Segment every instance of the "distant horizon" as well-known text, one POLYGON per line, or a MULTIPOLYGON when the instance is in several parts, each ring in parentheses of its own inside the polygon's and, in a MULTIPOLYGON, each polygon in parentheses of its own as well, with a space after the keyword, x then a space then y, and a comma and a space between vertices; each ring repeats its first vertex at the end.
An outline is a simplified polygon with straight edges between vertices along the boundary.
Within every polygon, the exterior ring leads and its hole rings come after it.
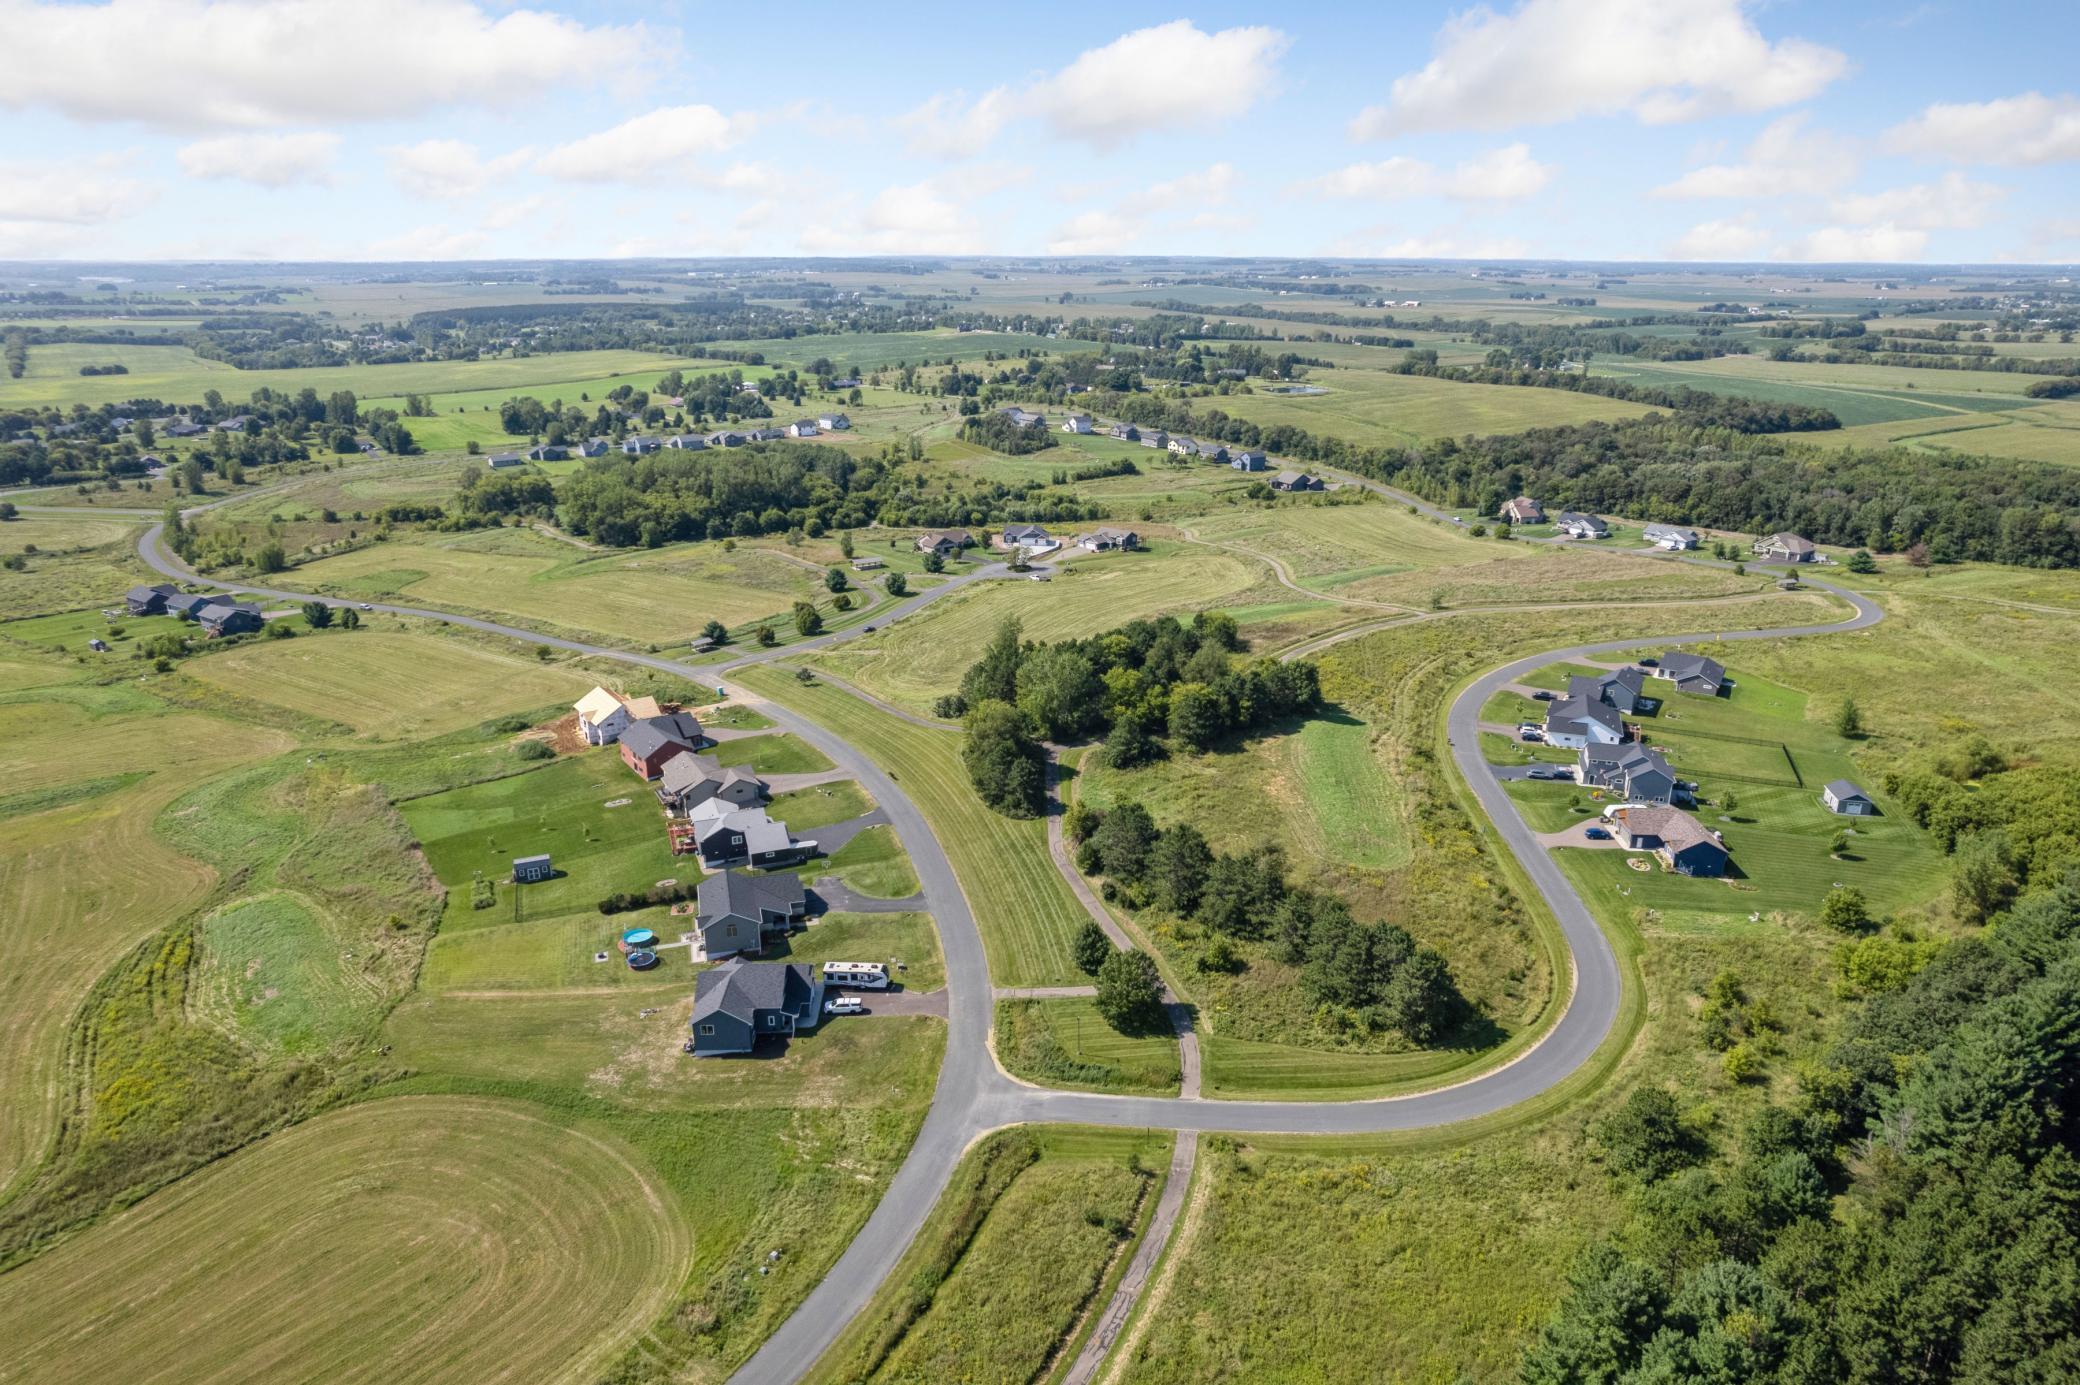
POLYGON ((820 254, 782 254, 598 256, 512 256, 415 259, 297 259, 178 257, 0 259, 0 271, 16 266, 57 268, 217 266, 304 268, 333 266, 434 268, 443 267, 562 265, 662 266, 709 263, 739 266, 750 263, 831 265, 1004 263, 1023 266, 1170 263, 1294 264, 1421 269, 1441 267, 1547 268, 1556 267, 1644 270, 1688 274, 1737 272, 1811 278, 1845 270, 1893 272, 2080 272, 2080 261, 1879 261, 1791 262, 1764 260, 1711 261, 1577 258, 1553 256, 1495 257, 1375 257, 1294 253, 1224 254, 1147 251, 1128 254, 1059 255, 982 252, 959 254, 894 252, 848 256, 820 254))

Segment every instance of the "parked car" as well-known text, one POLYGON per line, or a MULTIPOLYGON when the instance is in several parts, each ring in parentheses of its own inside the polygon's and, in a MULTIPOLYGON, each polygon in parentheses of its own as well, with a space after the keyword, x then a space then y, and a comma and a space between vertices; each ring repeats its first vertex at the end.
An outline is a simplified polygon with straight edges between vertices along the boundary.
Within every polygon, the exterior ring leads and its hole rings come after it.
POLYGON ((1543 733, 1540 727, 1530 724, 1521 724, 1517 729, 1520 739, 1524 741, 1543 741, 1543 733))
POLYGON ((1050 580, 1050 575, 1045 573, 1034 573, 1029 576, 1029 580, 1037 582, 1044 582, 1050 580))
POLYGON ((1584 835, 1586 839, 1599 841, 1611 839, 1611 833, 1606 829, 1599 827, 1590 827, 1585 830, 1584 835))
POLYGON ((1559 766, 1549 765, 1541 765, 1531 768, 1528 778, 1547 780, 1568 778, 1568 772, 1559 766))
POLYGON ((876 630, 876 625, 869 624, 863 627, 863 633, 872 633, 876 630))
POLYGON ((372 611, 373 607, 371 603, 364 602, 359 604, 359 609, 365 611, 372 611))
POLYGON ((1532 692, 1532 699, 1539 701, 1551 701, 1555 699, 1555 695, 1552 691, 1540 689, 1532 692))
POLYGON ((1658 667, 1660 661, 1656 658, 1651 657, 1648 657, 1637 660, 1637 666, 1644 668, 1649 668, 1658 667))
POLYGON ((860 1013, 864 1008, 864 1001, 858 996, 841 996, 825 1001, 824 1012, 831 1015, 860 1013))

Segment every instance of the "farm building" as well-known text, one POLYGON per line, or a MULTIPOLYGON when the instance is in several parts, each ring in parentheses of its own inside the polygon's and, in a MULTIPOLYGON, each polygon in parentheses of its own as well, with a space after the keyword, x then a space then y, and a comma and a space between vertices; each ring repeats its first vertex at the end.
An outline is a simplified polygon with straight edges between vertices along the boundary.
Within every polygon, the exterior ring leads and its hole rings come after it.
POLYGON ((548 853, 515 858, 512 863, 512 878, 515 883, 530 883, 549 879, 553 876, 552 858, 548 853))
POLYGON ((704 955, 711 961, 734 955, 761 953, 768 933, 788 933, 808 915, 807 895, 798 876, 790 872, 755 876, 736 871, 725 871, 704 878, 698 888, 696 925, 704 955))
POLYGON ((501 453, 492 455, 487 461, 487 466, 492 469, 505 469, 518 467, 523 465, 525 459, 518 453, 501 453))
POLYGON ((1877 815, 1876 805, 1866 791, 1852 781, 1837 779, 1829 783, 1823 788, 1821 796, 1823 804, 1830 812, 1843 815, 1872 816, 1877 815))
POLYGON ((704 972, 697 977, 695 1004, 690 1022, 695 1056, 750 1053, 760 1037, 783 1038, 814 1029, 821 1016, 823 985, 814 968, 806 964, 738 962, 704 972))

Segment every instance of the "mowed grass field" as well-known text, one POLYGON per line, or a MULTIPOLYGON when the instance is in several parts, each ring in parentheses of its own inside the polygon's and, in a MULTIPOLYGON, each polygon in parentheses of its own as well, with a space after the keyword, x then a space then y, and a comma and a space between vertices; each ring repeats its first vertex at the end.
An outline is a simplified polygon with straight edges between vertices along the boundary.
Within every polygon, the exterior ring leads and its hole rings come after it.
POLYGON ((613 640, 663 644, 688 642, 710 618, 734 628, 787 613, 793 601, 819 593, 821 568, 754 548, 726 554, 719 544, 691 544, 633 554, 619 551, 594 555, 531 532, 492 531, 454 536, 421 535, 307 563, 296 570, 298 583, 350 599, 401 598, 529 624, 594 633, 613 640))
POLYGON ((806 715, 868 753, 876 763, 893 772, 926 817, 949 858, 984 938, 993 982, 1009 986, 1082 984, 1087 980, 1070 959, 1069 944, 1086 915, 1056 871, 1048 854, 1044 820, 1006 818, 982 806, 960 761, 960 734, 904 723, 827 684, 803 685, 771 667, 752 667, 733 675, 739 682, 806 715))
POLYGON ((1141 617, 1219 607, 1222 597, 1244 591, 1261 577, 1254 564, 1235 555, 1185 547, 1141 553, 1093 555, 1070 564, 1050 582, 982 581, 935 602, 919 614, 871 635, 816 654, 811 662, 899 707, 926 712, 938 697, 956 688, 961 675, 1006 618, 1017 618, 1026 639, 1043 641, 1087 636, 1141 617))
POLYGON ((647 389, 671 369, 720 368, 716 363, 631 350, 549 353, 514 358, 249 371, 198 356, 186 346, 64 344, 30 347, 27 372, 19 379, 0 379, 0 407, 91 405, 151 397, 173 403, 200 403, 206 390, 217 389, 228 401, 241 402, 262 386, 294 394, 308 386, 323 397, 337 390, 352 390, 362 402, 394 403, 408 393, 442 396, 474 391, 563 395, 574 401, 581 391, 601 395, 619 381, 647 389), (116 363, 130 367, 126 375, 81 377, 80 366, 116 363))
POLYGON ((0 523, 0 556, 27 554, 25 571, 0 573, 0 621, 94 606, 120 607, 123 591, 146 579, 148 570, 134 552, 134 535, 149 521, 140 516, 98 515, 88 511, 75 514, 24 513, 14 520, 0 523))
POLYGON ((1562 390, 1478 384, 1377 371, 1352 369, 1316 372, 1307 382, 1329 391, 1321 395, 1285 396, 1263 392, 1223 397, 1218 404, 1227 414, 1267 427, 1286 425, 1364 445, 1413 444, 1441 437, 1500 434, 1597 420, 1639 417, 1651 410, 1641 405, 1562 390))
POLYGON ((2080 400, 2049 401, 1999 412, 1923 418, 1845 428, 1836 433, 1820 435, 1815 439, 1829 445, 1873 447, 1901 445, 1922 451, 1994 456, 2080 466, 2080 400))
POLYGON ((184 665, 194 678, 238 696, 341 723, 372 739, 417 739, 457 730, 509 711, 576 700, 594 681, 578 670, 525 657, 521 645, 475 644, 441 635, 366 628, 355 631, 307 632, 299 639, 254 641, 184 665))
POLYGON ((95 982, 115 957, 202 901, 218 876, 210 867, 171 848, 152 830, 156 817, 182 793, 211 776, 284 750, 290 742, 279 734, 190 713, 172 713, 155 700, 127 691, 44 682, 0 699, 0 782, 11 796, 49 793, 53 806, 0 819, 0 953, 0 1004, 10 1018, 0 1035, 0 1101, 10 1115, 0 1123, 0 1189, 37 1157, 50 1137, 66 1060, 64 1031, 95 982))
POLYGON ((518 1103, 410 1096, 371 1103, 297 1126, 190 1177, 9 1275, 0 1302, 0 1339, 9 1343, 5 1377, 22 1380, 381 1382, 477 1380, 585 1381, 662 1311, 691 1257, 693 1228, 654 1170, 618 1140, 548 1122, 518 1103))

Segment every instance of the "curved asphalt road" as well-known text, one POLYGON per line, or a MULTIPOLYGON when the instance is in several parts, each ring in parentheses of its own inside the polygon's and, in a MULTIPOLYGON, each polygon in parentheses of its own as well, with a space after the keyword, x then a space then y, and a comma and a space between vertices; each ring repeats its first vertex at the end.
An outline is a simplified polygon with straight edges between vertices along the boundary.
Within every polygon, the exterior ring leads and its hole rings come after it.
MULTIPOLYGON (((910 1152, 860 1234, 802 1304, 733 1378, 749 1385, 795 1381, 826 1351, 886 1278, 936 1202, 968 1144, 992 1129, 1016 1123, 1054 1122, 1254 1133, 1356 1134, 1437 1126, 1505 1110, 1551 1088, 1586 1062, 1611 1031, 1622 997, 1622 980, 1615 952, 1587 908, 1520 817, 1478 751, 1478 710, 1497 689, 1544 664, 1657 644, 1710 639, 1749 640, 1847 632, 1875 625, 1884 613, 1861 595, 1808 580, 1855 607, 1851 618, 1831 625, 1630 639, 1572 646, 1523 657, 1476 680, 1452 703, 1447 722, 1455 763, 1510 850, 1556 916, 1574 961, 1573 987, 1565 1012, 1544 1038, 1510 1063, 1449 1087, 1400 1097, 1344 1103, 1238 1102, 1094 1095, 1038 1089, 1012 1080, 997 1066, 989 1046, 993 996, 979 929, 949 862, 922 815, 890 774, 821 726, 779 705, 756 698, 761 711, 853 773, 885 810, 912 858, 938 926, 949 981, 949 1037, 931 1109, 910 1152)), ((865 634, 863 626, 707 667, 538 634, 522 628, 424 608, 374 603, 377 611, 434 620, 709 682, 736 669, 865 634)), ((164 575, 231 592, 289 601, 338 599, 198 578, 163 551, 160 525, 154 523, 139 542, 143 560, 164 575)), ((1002 574, 996 566, 955 577, 880 614, 877 624, 900 618, 975 580, 1002 574)))

